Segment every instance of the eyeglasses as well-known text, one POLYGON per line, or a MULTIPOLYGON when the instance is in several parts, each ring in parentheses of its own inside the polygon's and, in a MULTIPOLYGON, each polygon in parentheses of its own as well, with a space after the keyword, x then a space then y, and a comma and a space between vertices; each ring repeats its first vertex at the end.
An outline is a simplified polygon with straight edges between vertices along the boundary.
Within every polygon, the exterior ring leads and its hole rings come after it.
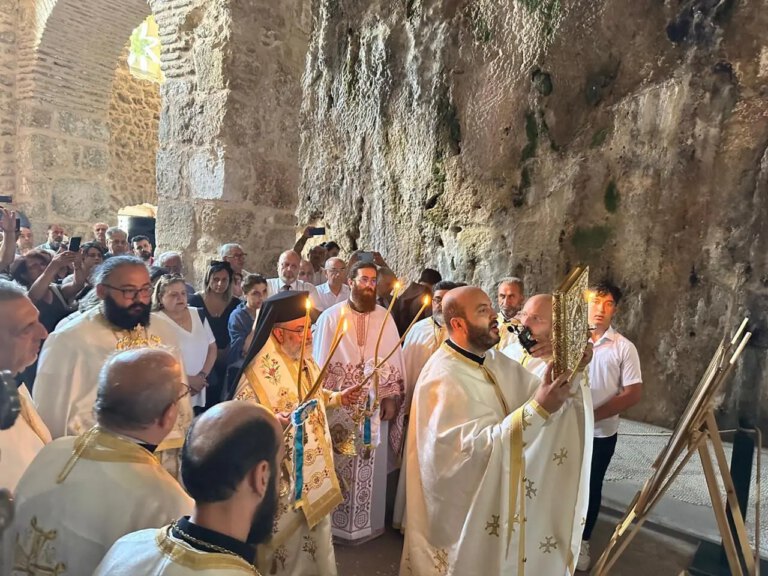
POLYGON ((346 266, 341 268, 329 268, 325 269, 327 273, 340 274, 347 270, 346 266))
POLYGON ((377 284, 377 278, 360 277, 360 278, 353 279, 355 280, 353 281, 362 286, 376 286, 377 284))
POLYGON ((524 321, 529 318, 531 322, 538 323, 543 322, 543 318, 536 314, 529 314, 531 313, 521 311, 514 317, 521 321, 524 321))
POLYGON ((300 333, 304 332, 304 328, 292 329, 281 327, 276 327, 279 329, 285 331, 296 333, 300 333))
POLYGON ((145 296, 151 295, 152 290, 152 285, 147 285, 137 289, 135 288, 120 288, 110 285, 102 284, 107 288, 120 292, 125 299, 130 300, 135 300, 138 295, 145 296))
POLYGON ((177 403, 186 397, 191 395, 192 391, 192 387, 187 384, 183 382, 181 382, 181 383, 184 388, 184 389, 180 395, 176 398, 175 402, 177 403))

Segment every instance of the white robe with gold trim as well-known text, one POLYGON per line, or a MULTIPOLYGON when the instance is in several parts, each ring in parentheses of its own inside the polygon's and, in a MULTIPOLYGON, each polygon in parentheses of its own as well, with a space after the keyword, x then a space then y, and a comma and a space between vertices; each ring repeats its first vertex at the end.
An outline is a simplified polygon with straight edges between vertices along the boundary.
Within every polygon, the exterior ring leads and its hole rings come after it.
MULTIPOLYGON (((297 507, 295 496, 296 479, 294 473, 295 456, 294 429, 290 427, 284 437, 286 457, 281 465, 288 473, 289 483, 284 475, 281 481, 278 510, 270 543, 258 547, 258 568, 264 574, 287 576, 337 576, 337 571, 332 539, 330 514, 343 499, 334 468, 332 445, 325 406, 338 403, 338 395, 320 388, 313 398, 318 401, 317 408, 310 412, 304 425, 302 498, 297 507)), ((262 349, 247 366, 236 390, 235 399, 256 401, 275 412, 293 412, 299 404, 297 383, 299 362, 283 354, 278 343, 271 336, 262 349)), ((302 378, 302 396, 306 396, 319 374, 319 370, 311 357, 311 351, 308 346, 305 352, 305 372, 302 378)))
POLYGON ((45 445, 51 441, 51 435, 36 410, 26 385, 21 385, 18 389, 21 411, 14 425, 8 430, 0 431, 0 488, 5 488, 14 493, 18 481, 35 457, 45 445))
MULTIPOLYGON (((363 445, 364 400, 360 408, 344 407, 329 413, 329 425, 334 442, 336 471, 346 489, 343 502, 332 515, 334 535, 346 541, 356 541, 377 536, 384 531, 387 471, 398 467, 403 435, 403 411, 401 407, 395 419, 389 422, 381 422, 379 409, 374 409, 371 418, 371 452, 366 455, 363 445)), ((371 313, 358 313, 351 309, 347 301, 328 308, 317 320, 313 349, 314 358, 321 367, 328 358, 334 335, 343 310, 348 329, 331 361, 324 384, 329 390, 340 391, 359 383, 372 372, 378 335, 383 326, 382 338, 379 350, 379 363, 394 349, 393 354, 379 371, 379 399, 394 397, 401 406, 404 397, 405 369, 395 320, 379 305, 371 313)), ((369 392, 371 399, 375 393, 371 378, 369 392)))
POLYGON ((407 524, 400 576, 485 576, 489 574, 511 576, 559 576, 573 573, 573 558, 578 549, 584 513, 577 495, 587 485, 591 454, 584 447, 585 424, 571 414, 583 410, 574 402, 550 417, 531 397, 541 382, 518 364, 496 350, 488 351, 482 366, 444 345, 431 358, 423 370, 414 394, 407 444, 407 524))
POLYGON ((114 542, 123 535, 144 528, 161 526, 192 511, 194 504, 175 479, 171 477, 152 454, 131 440, 95 428, 82 436, 61 438, 46 446, 27 470, 18 485, 16 495, 16 514, 10 534, 15 544, 12 575, 47 574, 90 575, 114 542), (76 450, 81 454, 76 461, 73 457, 76 450))
POLYGON ((233 555, 218 553, 207 553, 193 548, 170 534, 170 530, 168 526, 160 529, 146 529, 129 534, 119 539, 106 555, 92 576, 232 576, 255 575, 256 571, 245 560, 233 555))
MULTIPOLYGON (((36 380, 33 389, 33 397, 39 413, 54 438, 70 435, 79 435, 90 429, 96 423, 92 410, 96 398, 99 372, 108 357, 117 351, 148 346, 165 346, 182 362, 175 330, 167 321, 157 314, 152 314, 150 326, 145 330, 142 326, 133 331, 121 331, 109 324, 101 313, 100 307, 96 307, 49 335, 41 350, 36 380)), ((161 456, 165 466, 176 475, 178 464, 176 457, 193 417, 191 401, 187 398, 178 404, 178 417, 175 427, 158 449, 158 454, 167 451, 173 451, 161 456)), ((184 382, 187 373, 182 370, 184 382)))
MULTIPOLYGON (((439 326, 432 317, 418 321, 407 335, 403 343, 403 353, 406 375, 406 398, 404 406, 406 415, 409 413, 414 389, 419 376, 423 368, 431 356, 447 338, 447 331, 444 326, 439 326)), ((407 459, 403 458, 401 465, 393 514, 393 526, 402 530, 405 526, 406 471, 407 459)))

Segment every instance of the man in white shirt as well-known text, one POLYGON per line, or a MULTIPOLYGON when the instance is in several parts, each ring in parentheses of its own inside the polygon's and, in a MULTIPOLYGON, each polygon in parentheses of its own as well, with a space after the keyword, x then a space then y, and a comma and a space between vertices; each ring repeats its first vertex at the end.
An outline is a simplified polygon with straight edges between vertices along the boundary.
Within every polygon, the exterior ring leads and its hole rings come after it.
POLYGON ((278 293, 286 291, 307 291, 314 310, 312 315, 314 320, 319 314, 317 307, 317 291, 313 284, 298 279, 299 267, 301 263, 301 259, 298 253, 292 250, 288 250, 281 254, 278 261, 278 278, 267 279, 267 297, 270 297, 278 293))
POLYGON ((316 287, 317 295, 316 307, 321 312, 334 305, 346 301, 349 297, 350 293, 350 289, 346 281, 346 273, 347 267, 345 261, 337 257, 331 257, 325 263, 324 268, 328 281, 316 287))
POLYGON ((589 324, 594 327, 591 337, 594 352, 592 361, 589 366, 589 379, 594 409, 594 439, 590 483, 589 506, 582 538, 582 544, 577 566, 578 570, 588 570, 591 564, 589 541, 597 519, 601 502, 603 481, 616 447, 620 413, 625 411, 639 402, 642 396, 642 382, 639 358, 636 348, 631 342, 612 327, 612 321, 622 295, 620 289, 606 280, 592 287, 589 304, 589 324))

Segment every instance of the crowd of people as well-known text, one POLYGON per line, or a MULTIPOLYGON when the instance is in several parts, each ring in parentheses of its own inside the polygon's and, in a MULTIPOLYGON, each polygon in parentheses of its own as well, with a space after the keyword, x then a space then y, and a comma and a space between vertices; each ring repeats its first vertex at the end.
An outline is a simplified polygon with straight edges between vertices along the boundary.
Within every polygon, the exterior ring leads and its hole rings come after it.
POLYGON ((0 295, 0 368, 16 378, 22 412, 11 428, 0 432, 0 486, 14 492, 17 515, 2 539, 1 574, 275 574, 301 576, 338 574, 333 543, 359 544, 383 534, 388 517, 404 534, 401 575, 569 574, 589 568, 592 554, 589 544, 599 510, 603 480, 616 446, 619 414, 641 400, 642 381, 636 348, 613 327, 622 293, 612 282, 593 283, 589 304, 590 333, 579 372, 554 376, 552 368, 552 295, 526 293, 521 278, 501 277, 494 296, 429 269, 400 277, 378 252, 358 251, 345 255, 334 241, 307 247, 314 229, 306 228, 294 247, 280 254, 276 271, 248 272, 248 256, 238 243, 223 244, 209 262, 199 290, 185 279, 183 257, 178 251, 155 254, 151 240, 102 223, 93 226, 93 238, 70 251, 63 226, 50 225, 45 244, 35 247, 28 227, 14 228, 15 213, 1 208, 0 295))

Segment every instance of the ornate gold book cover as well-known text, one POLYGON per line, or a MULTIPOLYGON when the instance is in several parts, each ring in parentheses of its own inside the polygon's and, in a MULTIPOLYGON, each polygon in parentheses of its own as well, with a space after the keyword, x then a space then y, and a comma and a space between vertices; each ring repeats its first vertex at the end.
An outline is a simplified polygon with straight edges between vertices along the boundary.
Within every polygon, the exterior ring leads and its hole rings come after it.
POLYGON ((588 304, 587 300, 589 281, 589 267, 577 267, 572 271, 561 285, 553 294, 553 311, 552 334, 554 363, 553 376, 555 378, 564 373, 573 371, 581 360, 588 335, 588 304))

